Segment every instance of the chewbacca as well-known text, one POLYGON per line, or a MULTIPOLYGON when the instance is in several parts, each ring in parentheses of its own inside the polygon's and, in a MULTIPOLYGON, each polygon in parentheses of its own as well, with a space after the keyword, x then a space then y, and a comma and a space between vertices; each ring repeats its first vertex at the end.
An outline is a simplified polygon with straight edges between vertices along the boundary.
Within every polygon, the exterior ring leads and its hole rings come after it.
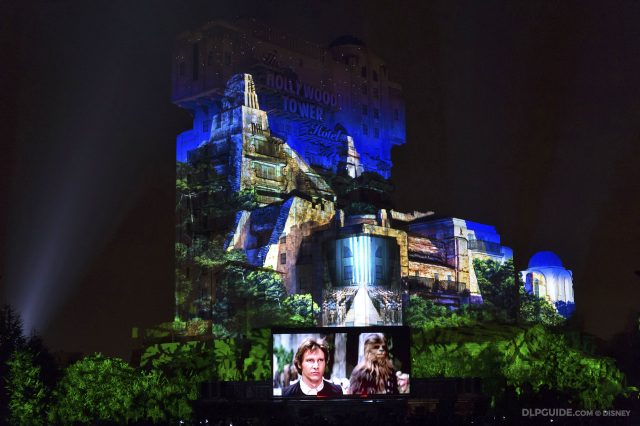
POLYGON ((389 358, 388 350, 384 335, 380 333, 367 335, 364 344, 364 358, 362 362, 356 366, 352 372, 350 379, 349 393, 356 395, 383 394, 398 394, 397 378, 391 362, 389 358))

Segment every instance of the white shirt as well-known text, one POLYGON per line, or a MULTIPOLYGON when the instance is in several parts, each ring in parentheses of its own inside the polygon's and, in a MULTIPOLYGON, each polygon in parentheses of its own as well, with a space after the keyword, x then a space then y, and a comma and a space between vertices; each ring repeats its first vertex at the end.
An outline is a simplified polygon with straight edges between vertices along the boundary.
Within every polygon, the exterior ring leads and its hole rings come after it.
POLYGON ((300 379, 300 387, 302 392, 306 395, 316 395, 323 389, 324 385, 324 380, 321 381, 319 385, 315 387, 311 387, 306 384, 303 379, 300 379))

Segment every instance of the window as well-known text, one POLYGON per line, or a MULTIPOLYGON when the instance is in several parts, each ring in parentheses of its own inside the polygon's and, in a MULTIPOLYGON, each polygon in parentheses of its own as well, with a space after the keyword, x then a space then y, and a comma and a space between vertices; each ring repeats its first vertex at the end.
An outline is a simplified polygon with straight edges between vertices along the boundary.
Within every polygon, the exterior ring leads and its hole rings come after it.
POLYGON ((439 281, 439 273, 435 272, 437 273, 434 273, 434 279, 435 281, 439 281))
POLYGON ((374 128, 374 136, 375 138, 379 138, 379 130, 378 128, 374 128))
POLYGON ((399 113, 398 109, 394 109, 394 120, 399 120, 399 113))
POLYGON ((185 71, 185 63, 186 62, 182 61, 178 64, 178 69, 179 75, 180 77, 184 77, 185 71))
POLYGON ((374 81, 378 81, 378 75, 376 71, 374 71, 376 70, 372 71, 372 80, 374 81))
POLYGON ((366 84, 362 84, 361 89, 362 96, 363 95, 367 95, 368 91, 367 86, 366 84))
POLYGON ((367 115, 368 113, 368 106, 365 104, 363 104, 362 107, 362 113, 363 115, 367 115))
POLYGON ((286 264, 286 251, 285 253, 281 253, 280 256, 280 264, 286 264))
POLYGON ((350 265, 345 265, 343 269, 343 280, 346 281, 352 281, 353 279, 353 267, 350 265))
POLYGON ((367 76, 367 70, 366 66, 363 66, 361 69, 361 76, 366 78, 367 76))
POLYGON ((231 65, 231 56, 228 52, 224 54, 224 62, 225 66, 227 66, 231 65))
POLYGON ((376 119, 380 118, 379 117, 379 110, 378 108, 374 108, 373 111, 373 117, 376 119))
POLYGON ((343 258, 349 258, 353 257, 353 255, 349 247, 345 245, 344 247, 343 245, 343 258))
POLYGON ((368 135, 368 128, 367 124, 364 124, 363 122, 362 129, 362 134, 364 135, 368 135))
POLYGON ((255 138, 254 141, 256 148, 257 152, 263 155, 270 156, 274 156, 278 155, 279 151, 279 146, 270 141, 259 138, 255 138))
POLYGON ((203 133, 207 133, 211 130, 211 126, 212 120, 208 119, 210 120, 204 120, 202 124, 202 131, 203 133))
POLYGON ((278 174, 276 166, 259 163, 255 163, 255 171, 257 176, 261 178, 267 179, 274 180, 276 179, 278 174))
POLYGON ((373 97, 376 99, 380 98, 379 97, 379 90, 378 88, 374 88, 372 89, 373 97))

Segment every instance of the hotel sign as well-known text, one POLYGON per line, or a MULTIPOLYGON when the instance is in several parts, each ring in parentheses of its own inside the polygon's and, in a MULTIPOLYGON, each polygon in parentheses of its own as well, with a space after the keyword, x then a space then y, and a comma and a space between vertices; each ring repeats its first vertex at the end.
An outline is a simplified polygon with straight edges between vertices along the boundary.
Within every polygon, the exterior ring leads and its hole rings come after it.
POLYGON ((266 74, 266 85, 282 94, 282 109, 287 112, 294 113, 304 118, 312 119, 318 121, 324 121, 324 108, 327 107, 334 109, 338 108, 338 101, 336 95, 325 90, 303 82, 299 80, 290 78, 282 74, 270 72, 266 74))

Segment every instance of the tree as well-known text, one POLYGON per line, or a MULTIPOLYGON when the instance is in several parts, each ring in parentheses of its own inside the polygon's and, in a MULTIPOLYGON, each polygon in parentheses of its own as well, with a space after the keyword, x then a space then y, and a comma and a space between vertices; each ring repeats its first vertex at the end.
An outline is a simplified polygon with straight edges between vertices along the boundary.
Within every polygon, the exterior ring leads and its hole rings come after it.
MULTIPOLYGON (((4 305, 0 310, 0 380, 8 376, 9 368, 8 361, 16 351, 20 351, 24 349, 26 342, 23 333, 23 324, 19 315, 8 305, 4 305)), ((0 389, 0 421, 6 418, 9 413, 8 408, 8 404, 9 400, 4 381, 0 389)))
POLYGON ((234 260, 227 261, 217 274, 217 296, 213 306, 213 321, 222 326, 232 334, 238 334, 249 335, 249 330, 279 325, 286 325, 289 319, 287 310, 283 302, 287 296, 283 281, 280 275, 276 271, 253 267, 247 264, 243 253, 238 251, 230 251, 224 256, 233 256, 234 260), (240 261, 234 259, 244 259, 240 261))
POLYGON ((464 327, 446 330, 425 330, 413 329, 412 334, 412 345, 413 373, 417 378, 436 377, 483 377, 484 391, 492 400, 494 406, 499 407, 510 389, 521 402, 549 397, 584 408, 611 407, 616 397, 630 390, 624 386, 624 377, 611 359, 588 355, 572 347, 562 334, 550 331, 541 325, 524 328, 511 325, 485 324, 481 329, 464 327))
POLYGON ((520 312, 519 319, 526 323, 537 323, 550 326, 559 326, 565 322, 565 318, 559 314, 551 303, 544 299, 528 293, 521 286, 520 293, 520 312))
MULTIPOLYGON (((205 380, 188 367, 186 357, 175 356, 175 366, 170 362, 160 365, 138 370, 134 369, 121 359, 105 357, 99 354, 84 358, 67 368, 64 375, 53 393, 54 398, 48 417, 49 422, 65 424, 107 422, 118 424, 125 424, 133 422, 151 422, 155 423, 190 419, 193 414, 192 401, 198 398, 197 387, 199 382, 205 380)), ((185 351, 179 351, 182 356, 185 351)))
POLYGON ((436 318, 440 318, 447 315, 447 309, 444 307, 436 304, 417 295, 411 295, 409 301, 409 305, 407 309, 406 318, 407 324, 416 327, 425 327, 436 318))
POLYGON ((463 306, 455 310, 451 310, 444 306, 439 305, 418 295, 410 295, 409 304, 406 314, 406 320, 407 324, 413 327, 429 330, 437 328, 450 328, 474 325, 481 321, 489 321, 493 320, 493 316, 482 307, 476 307, 468 305, 463 306))
POLYGON ((243 281, 236 284, 233 289, 234 302, 238 308, 235 314, 238 325, 245 335, 249 335, 249 330, 254 329, 268 327, 275 325, 282 325, 288 319, 282 303, 287 295, 282 278, 274 271, 257 269, 248 273, 243 281))
POLYGON ((139 420, 144 416, 144 412, 139 403, 140 386, 135 370, 124 361, 117 358, 107 358, 99 354, 84 358, 68 367, 54 391, 54 398, 55 402, 49 414, 49 421, 64 424, 102 422, 114 422, 123 424, 139 420))
POLYGON ((515 284, 515 277, 513 261, 514 260, 510 259, 503 263, 491 260, 474 259, 473 265, 483 299, 483 303, 488 307, 495 310, 498 316, 502 316, 504 319, 515 320, 518 306, 518 289, 515 284))
POLYGON ((238 210, 251 210, 258 207, 256 189, 248 189, 238 192, 232 191, 228 181, 228 177, 217 173, 208 147, 202 147, 192 152, 188 163, 176 162, 176 214, 177 218, 176 235, 176 255, 175 290, 176 308, 175 317, 185 319, 203 315, 208 320, 211 313, 211 298, 206 296, 201 296, 203 283, 218 261, 224 261, 223 248, 223 241, 238 210))
POLYGON ((311 326, 315 325, 316 319, 320 312, 320 308, 313 300, 311 294, 292 294, 285 299, 283 304, 287 314, 288 320, 286 325, 293 326, 311 326))
POLYGON ((9 401, 8 405, 9 411, 9 423, 17 425, 31 425, 36 426, 46 424, 46 416, 48 391, 43 382, 41 376, 41 369, 38 365, 34 363, 34 357, 30 350, 21 350, 15 352, 8 362, 9 372, 7 380, 7 386, 9 401))
POLYGON ((192 376, 184 375, 169 377, 160 370, 156 369, 139 371, 138 385, 135 405, 139 407, 143 413, 142 420, 154 423, 184 420, 192 419, 193 414, 192 402, 198 398, 197 386, 198 382, 192 376))

